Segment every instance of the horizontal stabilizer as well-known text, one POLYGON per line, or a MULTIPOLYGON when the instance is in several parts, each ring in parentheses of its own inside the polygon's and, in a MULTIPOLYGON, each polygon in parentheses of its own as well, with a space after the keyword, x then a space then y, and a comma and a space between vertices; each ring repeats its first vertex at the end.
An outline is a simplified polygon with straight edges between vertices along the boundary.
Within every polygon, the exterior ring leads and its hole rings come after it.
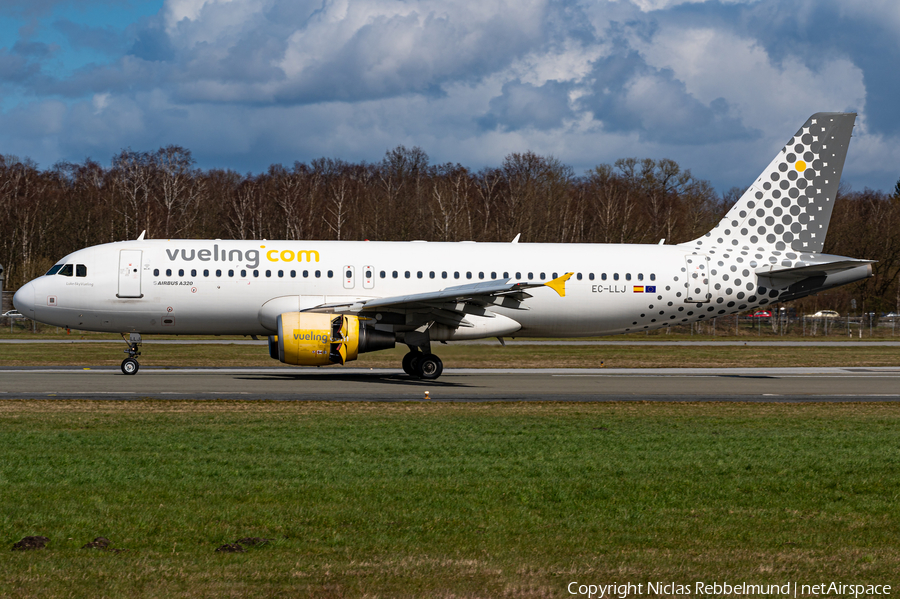
POLYGON ((772 288, 782 288, 811 277, 821 277, 872 264, 875 261, 867 260, 845 259, 831 262, 815 264, 800 267, 778 268, 773 266, 760 268, 755 271, 760 285, 772 288))

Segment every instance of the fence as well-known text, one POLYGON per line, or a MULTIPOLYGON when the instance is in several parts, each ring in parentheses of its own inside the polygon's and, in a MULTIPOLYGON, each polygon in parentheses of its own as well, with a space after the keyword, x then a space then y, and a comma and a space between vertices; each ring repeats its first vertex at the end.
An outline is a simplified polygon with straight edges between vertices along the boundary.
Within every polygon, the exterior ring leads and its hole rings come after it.
POLYGON ((663 330, 662 334, 681 334, 690 335, 744 337, 750 336, 763 337, 842 337, 852 339, 875 338, 888 338, 900 335, 900 317, 892 316, 879 316, 871 313, 854 316, 822 317, 790 314, 786 311, 773 309, 772 316, 730 315, 688 325, 672 326, 670 330, 663 330))

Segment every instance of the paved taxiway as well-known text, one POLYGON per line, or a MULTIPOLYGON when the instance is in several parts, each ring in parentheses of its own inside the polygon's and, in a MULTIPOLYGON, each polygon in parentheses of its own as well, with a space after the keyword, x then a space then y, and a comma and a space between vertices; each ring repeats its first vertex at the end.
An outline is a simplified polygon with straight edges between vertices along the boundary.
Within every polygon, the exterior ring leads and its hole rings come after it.
POLYGON ((0 368, 0 399, 69 398, 92 399, 234 399, 370 401, 639 401, 900 401, 900 367, 847 368, 777 368, 609 369, 447 369, 438 381, 418 381, 392 369, 326 368, 202 368, 168 369, 145 367, 135 376, 123 376, 118 369, 42 368, 0 368))

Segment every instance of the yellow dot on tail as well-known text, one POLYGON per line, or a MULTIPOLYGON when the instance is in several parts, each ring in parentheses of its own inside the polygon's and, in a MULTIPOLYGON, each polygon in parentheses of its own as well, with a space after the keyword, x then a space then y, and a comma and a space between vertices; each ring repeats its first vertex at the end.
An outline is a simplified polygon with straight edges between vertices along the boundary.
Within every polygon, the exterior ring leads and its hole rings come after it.
POLYGON ((805 162, 803 161, 797 161, 795 165, 796 170, 800 172, 801 172, 805 171, 807 166, 805 162))

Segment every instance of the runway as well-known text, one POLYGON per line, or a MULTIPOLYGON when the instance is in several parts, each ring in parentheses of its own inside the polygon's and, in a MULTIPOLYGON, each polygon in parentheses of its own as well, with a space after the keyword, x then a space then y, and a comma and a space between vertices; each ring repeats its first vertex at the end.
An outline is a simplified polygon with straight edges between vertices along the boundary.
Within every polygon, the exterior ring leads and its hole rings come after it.
POLYGON ((614 401, 883 402, 900 401, 900 367, 843 368, 802 368, 580 369, 447 369, 438 381, 417 381, 394 369, 324 368, 142 368, 136 376, 124 376, 118 369, 44 368, 0 368, 0 400, 45 399, 138 400, 142 399, 193 400, 231 399, 244 400, 325 401, 418 401, 459 402, 499 401, 564 401, 581 402, 614 401))

